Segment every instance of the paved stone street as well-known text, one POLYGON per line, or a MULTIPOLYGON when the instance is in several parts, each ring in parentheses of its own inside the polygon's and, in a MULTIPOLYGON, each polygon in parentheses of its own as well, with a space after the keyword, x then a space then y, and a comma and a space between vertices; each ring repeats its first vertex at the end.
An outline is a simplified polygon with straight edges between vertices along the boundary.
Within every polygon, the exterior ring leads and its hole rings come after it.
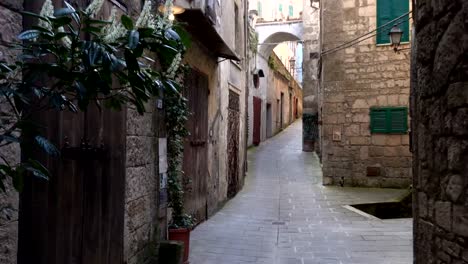
POLYGON ((349 204, 389 201, 403 194, 402 190, 325 187, 321 186, 321 170, 319 162, 315 154, 301 152, 301 121, 299 120, 281 133, 265 142, 260 147, 249 150, 249 171, 244 189, 215 215, 192 232, 190 264, 242 264, 246 263, 279 264, 312 264, 331 263, 382 264, 412 263, 412 219, 381 220, 364 216, 342 207, 349 204))

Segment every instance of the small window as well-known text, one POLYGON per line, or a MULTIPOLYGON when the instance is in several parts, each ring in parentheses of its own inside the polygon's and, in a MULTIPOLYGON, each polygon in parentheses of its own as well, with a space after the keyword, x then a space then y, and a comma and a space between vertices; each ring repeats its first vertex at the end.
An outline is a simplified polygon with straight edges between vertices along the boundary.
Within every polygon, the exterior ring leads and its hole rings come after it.
POLYGON ((281 14, 283 10, 283 8, 282 4, 279 4, 279 10, 281 14))
POLYGON ((371 133, 399 134, 406 134, 408 129, 407 118, 408 112, 406 107, 391 107, 387 108, 370 108, 370 125, 371 133))
POLYGON ((262 4, 259 0, 257 3, 257 9, 259 18, 260 17, 262 17, 262 4))
POLYGON ((294 13, 293 10, 293 6, 291 5, 289 5, 289 17, 293 17, 294 13))
POLYGON ((390 30, 394 25, 398 25, 399 28, 403 30, 403 34, 401 42, 409 42, 409 13, 409 0, 377 0, 377 44, 390 44, 390 40, 388 34, 390 30), (391 23, 389 22, 405 14, 407 14, 402 18, 391 23))

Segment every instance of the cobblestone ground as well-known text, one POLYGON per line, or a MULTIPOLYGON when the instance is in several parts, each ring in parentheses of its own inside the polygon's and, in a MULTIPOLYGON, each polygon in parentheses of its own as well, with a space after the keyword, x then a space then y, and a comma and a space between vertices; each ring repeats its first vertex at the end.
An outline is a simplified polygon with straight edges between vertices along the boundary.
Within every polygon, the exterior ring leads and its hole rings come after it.
POLYGON ((249 263, 276 264, 318 264, 325 263, 387 264, 412 263, 412 219, 381 220, 364 216, 342 207, 349 204, 389 201, 403 194, 401 190, 329 187, 321 186, 321 169, 316 154, 301 152, 301 122, 298 121, 281 133, 265 142, 259 147, 249 151, 249 171, 244 189, 211 218, 197 227, 192 233, 190 259, 190 264, 245 264, 249 263))

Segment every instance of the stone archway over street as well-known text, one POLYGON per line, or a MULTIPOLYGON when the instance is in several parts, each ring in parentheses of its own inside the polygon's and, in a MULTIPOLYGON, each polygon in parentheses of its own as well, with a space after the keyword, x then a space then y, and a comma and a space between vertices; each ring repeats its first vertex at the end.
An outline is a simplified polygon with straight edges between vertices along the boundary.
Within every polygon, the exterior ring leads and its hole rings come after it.
POLYGON ((260 46, 259 52, 263 57, 268 58, 271 53, 277 44, 282 42, 289 41, 303 41, 303 24, 302 20, 294 20, 292 21, 287 21, 260 23, 256 23, 256 29, 258 33, 258 38, 260 46))

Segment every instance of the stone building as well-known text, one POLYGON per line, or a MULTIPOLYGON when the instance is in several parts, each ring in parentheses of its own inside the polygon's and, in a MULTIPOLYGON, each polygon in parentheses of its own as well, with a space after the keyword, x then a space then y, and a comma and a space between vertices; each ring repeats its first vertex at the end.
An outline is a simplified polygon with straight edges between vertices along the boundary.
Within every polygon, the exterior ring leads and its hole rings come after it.
MULTIPOLYGON (((371 0, 367 1, 340 0, 336 1, 322 1, 321 6, 321 66, 320 84, 317 93, 320 130, 320 154, 323 164, 324 185, 364 186, 373 187, 408 187, 411 183, 411 155, 409 147, 409 133, 408 124, 410 56, 409 48, 410 24, 409 18, 410 5, 409 0, 371 0), (394 52, 388 36, 389 29, 395 24, 404 31, 400 51, 394 52)), ((305 109, 309 110, 309 100, 314 98, 305 91, 305 109)))
MULTIPOLYGON (((7 193, 0 192, 0 263, 5 264, 16 263, 16 259, 18 238, 18 208, 19 204, 17 192, 11 186, 7 186, 7 193)), ((11 42, 22 30, 22 24, 19 22, 23 19, 19 13, 22 9, 23 1, 14 0, 8 1, 1 1, 0 6, 0 60, 12 61, 16 55, 16 53, 2 45, 3 42, 11 42)), ((19 146, 10 145, 8 148, 3 147, 1 150, 7 152, 8 162, 13 163, 19 162, 20 156, 19 146)), ((5 106, 4 102, 0 102, 0 115, 5 111, 10 111, 5 106)))
POLYGON ((246 24, 246 1, 241 0, 229 1, 183 1, 177 0, 176 4, 186 9, 184 13, 176 16, 178 20, 187 23, 187 29, 192 37, 192 42, 184 61, 193 69, 191 75, 197 75, 199 79, 198 84, 190 88, 198 91, 191 94, 196 100, 192 106, 193 117, 196 123, 191 132, 193 136, 189 136, 189 141, 202 141, 201 146, 186 145, 186 161, 183 167, 187 177, 191 179, 191 183, 187 184, 186 202, 189 212, 195 214, 199 220, 203 220, 212 215, 227 199, 232 197, 242 187, 245 173, 246 151, 247 138, 246 133, 246 98, 248 91, 246 87, 246 75, 248 71, 246 24), (195 176, 190 177, 190 172, 197 172, 195 176))
POLYGON ((274 52, 272 52, 268 61, 257 53, 255 58, 251 63, 251 68, 254 73, 250 79, 249 86, 249 113, 248 146, 256 145, 270 137, 275 135, 302 116, 302 88, 274 52), (259 70, 264 77, 258 77, 259 70), (253 81, 256 77, 258 81, 253 81))
POLYGON ((440 2, 434 1, 418 0, 414 1, 415 37, 412 53, 411 104, 412 130, 414 206, 413 212, 414 222, 414 255, 415 263, 438 263, 457 264, 468 263, 468 169, 467 165, 468 149, 467 139, 468 131, 468 57, 468 26, 466 22, 468 17, 468 2, 463 0, 444 1, 440 2))
POLYGON ((302 116, 302 87, 297 82, 275 53, 272 53, 269 59, 269 66, 273 71, 273 84, 274 89, 269 89, 267 97, 270 105, 272 116, 272 123, 271 134, 276 134, 302 116))
MULTIPOLYGON (((262 43, 256 47, 252 47, 249 51, 249 66, 251 74, 248 83, 249 90, 248 109, 248 146, 256 145, 268 138, 273 136, 302 116, 302 88, 292 74, 292 71, 280 60, 272 47, 267 51, 263 50, 262 43)), ((258 24, 252 23, 251 31, 260 36, 271 34, 277 34, 278 32, 263 23, 258 24)), ((271 26, 275 28, 282 22, 277 22, 271 26)), ((264 41, 263 37, 259 37, 264 41)))
MULTIPOLYGON (((154 254, 154 242, 166 238, 167 217, 167 195, 165 187, 165 174, 167 169, 166 136, 164 129, 164 106, 156 99, 147 104, 145 114, 140 115, 130 106, 120 112, 89 110, 93 117, 83 119, 83 115, 47 113, 45 135, 61 149, 81 145, 81 131, 75 134, 69 131, 80 131, 86 121, 100 129, 99 136, 93 137, 89 142, 93 147, 102 143, 112 155, 110 159, 102 163, 84 164, 77 160, 58 162, 50 161, 52 174, 62 172, 59 177, 54 177, 45 184, 34 179, 29 182, 22 195, 22 209, 18 214, 18 194, 13 190, 0 194, 0 263, 146 263, 154 254), (86 188, 80 189, 81 181, 87 181, 86 188), (76 244, 81 238, 88 242, 76 244), (86 234, 82 238, 75 234, 86 234)), ((197 149, 186 156, 198 158, 198 162, 188 161, 184 166, 193 164, 193 170, 199 170, 197 175, 186 174, 188 184, 193 176, 197 182, 186 186, 186 205, 188 212, 194 214, 201 222, 216 211, 222 203, 237 193, 243 184, 246 144, 245 85, 246 75, 244 55, 247 40, 244 35, 244 1, 192 1, 184 3, 178 0, 176 4, 185 5, 186 14, 197 19, 188 21, 187 29, 194 39, 184 61, 193 69, 189 83, 199 97, 191 97, 191 106, 202 105, 207 108, 194 107, 191 124, 205 118, 205 127, 197 126, 202 132, 186 139, 186 147, 197 149), (235 143, 237 151, 229 151, 235 143)), ((33 22, 22 18, 18 11, 24 10, 39 12, 43 1, 23 0, 0 1, 1 41, 11 41, 33 22)), ((102 18, 108 17, 114 5, 122 12, 136 17, 141 10, 143 1, 135 0, 123 1, 107 0, 102 10, 102 18)), ((0 59, 11 59, 15 54, 0 43, 0 59)), ((12 161, 19 160, 19 148, 8 149, 12 161)), ((91 1, 69 1, 76 5, 83 6, 91 1)), ((54 5, 58 8, 62 1, 54 0, 54 5)))

